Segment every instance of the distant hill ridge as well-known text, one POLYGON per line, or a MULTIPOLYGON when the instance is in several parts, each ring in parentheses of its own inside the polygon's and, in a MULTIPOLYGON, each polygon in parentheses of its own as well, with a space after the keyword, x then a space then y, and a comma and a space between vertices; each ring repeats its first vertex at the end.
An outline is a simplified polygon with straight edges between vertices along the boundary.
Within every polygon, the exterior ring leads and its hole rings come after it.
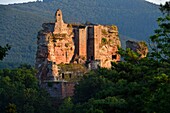
POLYGON ((5 67, 13 67, 17 64, 23 63, 27 63, 33 65, 34 65, 35 61, 36 45, 37 38, 37 33, 41 28, 41 24, 49 22, 55 22, 54 15, 56 9, 60 8, 63 12, 65 21, 68 23, 77 22, 84 23, 87 21, 92 23, 103 24, 107 24, 111 25, 114 24, 118 26, 119 30, 119 34, 123 35, 123 39, 126 37, 130 37, 139 40, 146 40, 152 34, 154 29, 157 27, 156 20, 160 15, 159 11, 158 6, 148 3, 143 0, 84 0, 49 0, 44 0, 44 2, 35 2, 20 4, 8 5, 6 6, 0 5, 0 44, 2 45, 8 43, 13 46, 11 50, 10 50, 9 54, 0 65, 0 68, 5 67))

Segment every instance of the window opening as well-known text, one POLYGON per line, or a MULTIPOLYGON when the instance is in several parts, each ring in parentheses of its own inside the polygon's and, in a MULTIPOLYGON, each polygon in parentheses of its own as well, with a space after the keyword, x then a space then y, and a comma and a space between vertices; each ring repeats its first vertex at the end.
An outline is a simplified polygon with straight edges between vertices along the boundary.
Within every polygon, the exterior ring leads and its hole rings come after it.
POLYGON ((112 55, 112 60, 113 60, 117 59, 117 55, 112 55))

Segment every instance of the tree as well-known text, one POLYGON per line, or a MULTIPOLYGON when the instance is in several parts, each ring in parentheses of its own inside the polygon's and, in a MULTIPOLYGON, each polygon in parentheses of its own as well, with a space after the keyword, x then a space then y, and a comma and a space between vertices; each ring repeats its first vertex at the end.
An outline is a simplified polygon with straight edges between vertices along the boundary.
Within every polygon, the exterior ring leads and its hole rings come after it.
POLYGON ((8 69, 0 70, 0 112, 4 113, 7 112, 27 113, 48 113, 46 112, 54 113, 56 112, 55 108, 52 105, 50 97, 48 93, 39 87, 38 86, 38 81, 35 76, 35 71, 34 69, 27 66, 25 67, 21 67, 16 69, 11 69, 13 70, 8 69), (28 67, 29 69, 25 68, 28 67))
POLYGON ((6 46, 2 47, 1 45, 0 48, 0 60, 4 60, 2 59, 7 55, 7 51, 10 50, 11 46, 10 47, 7 43, 6 46))
POLYGON ((138 54, 128 49, 120 51, 120 54, 124 57, 125 61, 118 63, 112 63, 112 69, 108 69, 100 68, 97 70, 87 73, 85 77, 80 81, 75 90, 75 96, 73 97, 73 101, 74 105, 72 107, 75 113, 90 113, 94 112, 99 113, 169 113, 170 111, 170 68, 170 38, 169 40, 170 32, 170 18, 167 12, 170 9, 166 9, 167 6, 162 6, 164 9, 164 13, 166 13, 164 18, 158 18, 159 28, 158 30, 155 30, 155 35, 150 37, 152 42, 153 42, 151 56, 141 59, 140 60, 138 54))
POLYGON ((65 99, 63 103, 59 108, 59 110, 58 108, 59 113, 74 113, 73 110, 73 106, 74 104, 72 102, 70 97, 69 97, 65 99))
POLYGON ((151 48, 153 52, 151 53, 151 57, 153 57, 157 59, 159 61, 163 61, 170 62, 170 2, 166 2, 166 4, 165 5, 161 5, 161 8, 160 9, 164 15, 162 15, 164 16, 157 19, 157 20, 159 27, 159 28, 155 30, 155 35, 151 36, 150 38, 152 42, 151 47, 151 48))
POLYGON ((164 4, 166 5, 160 5, 160 9, 164 15, 165 14, 170 15, 170 1, 168 1, 164 4))

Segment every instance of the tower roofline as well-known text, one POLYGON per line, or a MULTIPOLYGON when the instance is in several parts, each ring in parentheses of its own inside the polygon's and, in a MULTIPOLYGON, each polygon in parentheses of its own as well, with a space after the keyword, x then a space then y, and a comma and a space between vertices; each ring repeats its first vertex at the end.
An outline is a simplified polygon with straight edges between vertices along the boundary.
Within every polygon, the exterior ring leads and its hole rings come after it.
POLYGON ((57 9, 56 14, 55 12, 55 16, 57 16, 57 13, 60 12, 62 13, 61 9, 57 9))
POLYGON ((60 10, 61 12, 61 9, 57 9, 58 12, 60 10))

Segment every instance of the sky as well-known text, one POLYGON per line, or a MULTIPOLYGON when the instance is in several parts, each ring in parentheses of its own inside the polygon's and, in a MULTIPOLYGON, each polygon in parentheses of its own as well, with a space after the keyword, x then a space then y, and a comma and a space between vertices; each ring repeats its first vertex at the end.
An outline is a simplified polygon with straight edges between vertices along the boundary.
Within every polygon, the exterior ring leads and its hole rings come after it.
POLYGON ((144 0, 147 1, 160 5, 161 4, 165 4, 166 1, 170 1, 170 0, 144 0))
MULTIPOLYGON (((26 2, 37 1, 35 0, 0 0, 0 4, 4 4, 5 5, 9 4, 20 3, 26 2)), ((160 4, 162 3, 163 5, 166 1, 170 1, 170 0, 145 0, 159 5, 160 4)), ((43 0, 41 0, 41 1, 42 1, 43 0)))
MULTIPOLYGON (((4 4, 4 5, 18 3, 29 2, 38 1, 36 0, 0 0, 0 4, 4 4)), ((42 1, 43 0, 41 0, 41 1, 42 1)))

